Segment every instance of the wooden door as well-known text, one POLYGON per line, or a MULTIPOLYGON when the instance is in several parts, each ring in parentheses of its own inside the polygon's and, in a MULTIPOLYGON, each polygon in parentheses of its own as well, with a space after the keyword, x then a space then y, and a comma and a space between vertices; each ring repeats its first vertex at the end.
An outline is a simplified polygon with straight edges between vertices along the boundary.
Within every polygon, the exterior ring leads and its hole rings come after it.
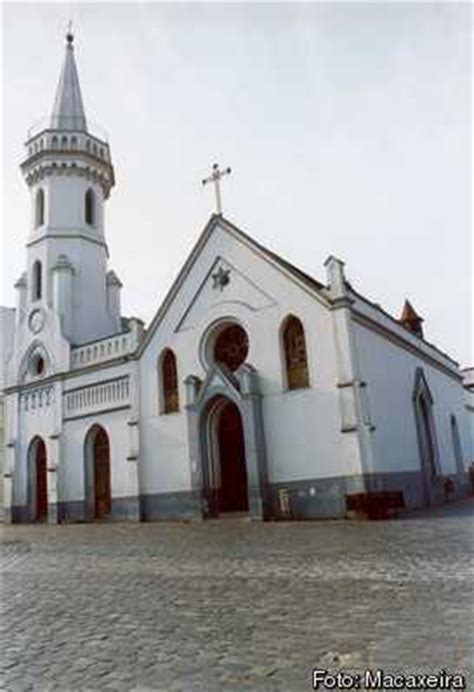
POLYGON ((233 403, 228 403, 220 414, 217 431, 220 469, 219 512, 231 512, 248 511, 247 482, 244 440, 241 418, 238 408, 233 403))
POLYGON ((109 441, 106 433, 101 427, 96 432, 93 445, 94 465, 94 480, 95 502, 94 510, 95 518, 101 519, 109 515, 111 510, 110 468, 109 451, 109 441))
POLYGON ((37 444, 35 463, 36 489, 36 512, 35 521, 43 521, 47 520, 48 510, 47 483, 46 447, 44 443, 41 439, 37 444))

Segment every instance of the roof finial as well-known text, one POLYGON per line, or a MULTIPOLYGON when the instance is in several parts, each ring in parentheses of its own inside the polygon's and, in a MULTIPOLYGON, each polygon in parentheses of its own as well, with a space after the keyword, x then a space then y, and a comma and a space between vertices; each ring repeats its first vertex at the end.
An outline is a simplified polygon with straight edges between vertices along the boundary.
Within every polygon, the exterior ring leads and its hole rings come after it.
POLYGON ((231 168, 229 167, 224 170, 219 170, 219 166, 216 162, 212 168, 212 172, 211 176, 207 178, 202 180, 202 184, 205 185, 211 182, 214 183, 216 199, 216 213, 221 216, 222 213, 222 207, 220 189, 220 180, 223 176, 231 173, 231 168))
POLYGON ((68 45, 72 45, 74 38, 74 36, 72 32, 72 20, 70 19, 68 23, 68 28, 66 36, 67 41, 68 45))
POLYGON ((74 54, 73 45, 72 22, 69 21, 66 37, 67 43, 61 73, 56 93, 50 124, 51 129, 68 130, 87 130, 87 125, 83 106, 74 54))

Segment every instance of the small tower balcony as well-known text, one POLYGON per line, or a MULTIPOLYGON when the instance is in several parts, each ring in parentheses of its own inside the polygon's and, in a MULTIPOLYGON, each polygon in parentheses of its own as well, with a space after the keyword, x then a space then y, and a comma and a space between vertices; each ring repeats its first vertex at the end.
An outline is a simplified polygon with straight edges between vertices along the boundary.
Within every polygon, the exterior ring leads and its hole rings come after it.
POLYGON ((29 130, 25 148, 26 155, 21 165, 21 169, 29 185, 48 173, 70 172, 72 168, 77 172, 86 172, 101 183, 104 189, 106 199, 115 182, 110 150, 106 135, 99 136, 93 133, 79 129, 54 129, 49 126, 49 120, 45 119, 29 130))
POLYGON ((28 138, 25 144, 27 160, 46 151, 63 152, 69 153, 74 152, 82 152, 101 161, 111 162, 110 150, 105 133, 99 135, 79 129, 51 129, 49 119, 45 118, 28 131, 28 138))

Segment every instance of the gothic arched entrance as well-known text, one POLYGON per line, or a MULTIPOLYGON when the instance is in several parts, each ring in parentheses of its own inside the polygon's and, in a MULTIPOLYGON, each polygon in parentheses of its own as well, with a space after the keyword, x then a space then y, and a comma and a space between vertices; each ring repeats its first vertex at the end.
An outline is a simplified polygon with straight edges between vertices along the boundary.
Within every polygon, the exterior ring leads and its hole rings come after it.
POLYGON ((110 457, 110 448, 108 435, 102 426, 94 425, 87 435, 85 447, 85 464, 86 508, 88 519, 103 519, 110 515, 111 509, 110 457))
POLYGON ((46 446, 44 442, 40 437, 37 437, 31 442, 28 454, 29 480, 29 499, 30 517, 32 521, 39 522, 46 521, 48 514, 47 475, 47 459, 46 446))
POLYGON ((236 404, 224 397, 220 397, 215 401, 211 403, 205 416, 205 433, 206 442, 205 446, 206 470, 204 481, 204 494, 207 501, 209 516, 215 516, 231 512, 248 512, 249 507, 248 498, 248 486, 244 434, 241 414, 236 404))

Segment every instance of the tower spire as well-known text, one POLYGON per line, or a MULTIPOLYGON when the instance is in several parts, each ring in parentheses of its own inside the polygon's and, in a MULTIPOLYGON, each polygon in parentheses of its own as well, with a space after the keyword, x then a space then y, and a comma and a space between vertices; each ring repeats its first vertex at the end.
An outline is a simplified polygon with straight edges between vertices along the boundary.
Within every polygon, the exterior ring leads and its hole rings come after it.
POLYGON ((72 31, 71 23, 69 23, 68 30, 66 36, 66 53, 61 72, 51 116, 50 125, 51 129, 68 130, 80 130, 87 131, 87 123, 84 111, 78 75, 75 61, 73 44, 74 38, 72 31))

